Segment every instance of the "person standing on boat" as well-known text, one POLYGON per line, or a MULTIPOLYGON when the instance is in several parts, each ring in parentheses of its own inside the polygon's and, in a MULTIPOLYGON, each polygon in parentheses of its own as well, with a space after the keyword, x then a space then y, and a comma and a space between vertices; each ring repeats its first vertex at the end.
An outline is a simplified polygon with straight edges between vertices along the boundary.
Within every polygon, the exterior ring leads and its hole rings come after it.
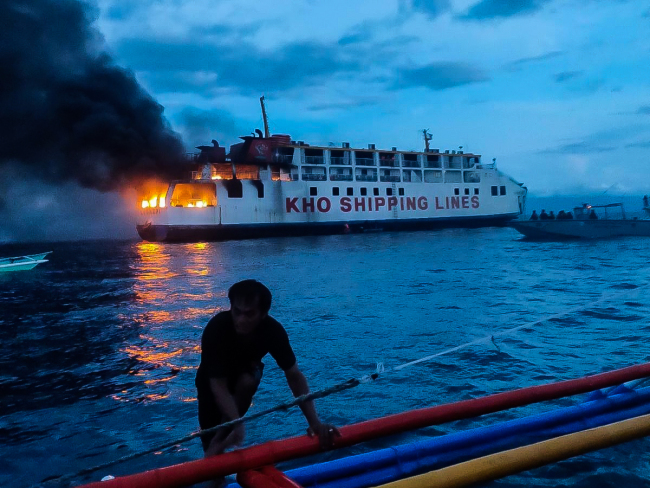
MULTIPOLYGON (((201 343, 201 360, 196 377, 199 422, 202 430, 245 416, 261 380, 264 366, 262 360, 269 352, 284 373, 289 387, 295 397, 309 393, 309 386, 297 363, 286 332, 282 325, 269 315, 272 297, 267 287, 255 280, 246 280, 234 284, 228 292, 231 308, 216 315, 208 323, 203 333, 201 343)), ((206 457, 220 453, 230 447, 242 445, 245 433, 244 423, 235 427, 220 430, 215 434, 209 434, 201 437, 204 452, 206 457)), ((309 425, 307 432, 310 437, 318 437, 323 448, 331 447, 335 436, 341 436, 336 427, 321 422, 311 399, 299 405, 309 425)))

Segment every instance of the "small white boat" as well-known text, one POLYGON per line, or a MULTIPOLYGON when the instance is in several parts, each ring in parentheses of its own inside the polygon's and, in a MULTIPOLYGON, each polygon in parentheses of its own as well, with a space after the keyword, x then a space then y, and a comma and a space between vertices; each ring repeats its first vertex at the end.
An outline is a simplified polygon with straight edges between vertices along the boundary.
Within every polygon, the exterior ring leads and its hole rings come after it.
POLYGON ((3 272, 29 270, 42 263, 48 262, 48 260, 44 259, 51 251, 43 253, 32 255, 21 256, 4 258, 0 258, 0 273, 3 272))
POLYGON ((650 237, 650 219, 626 218, 622 203, 614 203, 605 205, 590 205, 584 204, 580 207, 574 207, 575 217, 550 219, 542 217, 537 220, 534 216, 531 220, 521 220, 510 222, 511 226, 528 238, 535 239, 548 239, 552 240, 565 239, 592 239, 625 236, 641 236, 650 237))

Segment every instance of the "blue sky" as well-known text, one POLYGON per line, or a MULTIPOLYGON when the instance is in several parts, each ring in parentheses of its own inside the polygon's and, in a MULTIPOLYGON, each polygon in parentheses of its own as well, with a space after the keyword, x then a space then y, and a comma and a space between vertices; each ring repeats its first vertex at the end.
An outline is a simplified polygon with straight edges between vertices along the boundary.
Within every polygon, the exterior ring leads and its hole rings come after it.
POLYGON ((433 147, 477 152, 526 185, 534 195, 613 193, 631 195, 650 193, 650 5, 643 2, 616 0, 498 0, 290 1, 258 2, 198 0, 99 0, 96 25, 116 63, 133 71, 141 84, 165 107, 165 114, 189 147, 216 139, 228 145, 262 125, 258 97, 266 95, 271 130, 313 144, 349 142, 360 147, 373 142, 379 147, 422 148, 421 128, 430 129, 433 147))

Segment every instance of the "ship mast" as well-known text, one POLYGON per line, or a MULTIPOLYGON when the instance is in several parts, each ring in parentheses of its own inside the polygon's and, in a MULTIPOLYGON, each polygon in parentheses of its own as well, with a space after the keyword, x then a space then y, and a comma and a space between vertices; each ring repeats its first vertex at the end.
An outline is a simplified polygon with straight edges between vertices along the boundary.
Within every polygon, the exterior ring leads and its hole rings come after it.
POLYGON ((264 127, 264 132, 265 138, 269 138, 270 136, 267 117, 264 102, 265 98, 263 95, 261 98, 260 96, 260 101, 262 112, 264 127))
POLYGON ((425 152, 429 152, 429 142, 432 138, 432 135, 428 133, 428 129, 424 129, 422 130, 423 134, 425 143, 425 152))

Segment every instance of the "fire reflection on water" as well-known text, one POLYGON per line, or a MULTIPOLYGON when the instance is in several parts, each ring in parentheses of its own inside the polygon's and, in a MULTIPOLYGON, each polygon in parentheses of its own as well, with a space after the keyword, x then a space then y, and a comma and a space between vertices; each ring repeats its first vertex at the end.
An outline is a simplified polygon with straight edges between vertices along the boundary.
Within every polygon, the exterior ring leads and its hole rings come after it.
POLYGON ((195 402, 195 390, 186 386, 194 384, 192 380, 199 362, 201 332, 210 317, 216 313, 215 298, 225 296, 225 291, 215 290, 213 269, 219 257, 214 246, 204 243, 171 246, 165 244, 141 242, 134 245, 136 256, 133 264, 135 301, 134 308, 124 315, 125 319, 138 323, 142 329, 137 341, 126 345, 120 351, 137 361, 138 366, 128 373, 141 379, 137 391, 124 391, 112 397, 118 401, 150 402, 162 400, 170 397, 185 402, 195 402))

